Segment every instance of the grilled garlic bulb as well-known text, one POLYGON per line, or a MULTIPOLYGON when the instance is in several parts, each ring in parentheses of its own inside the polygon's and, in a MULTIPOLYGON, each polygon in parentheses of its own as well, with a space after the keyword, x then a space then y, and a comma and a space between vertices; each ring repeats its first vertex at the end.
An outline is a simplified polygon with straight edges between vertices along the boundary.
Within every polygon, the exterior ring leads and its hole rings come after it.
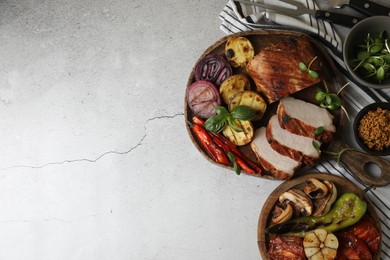
POLYGON ((337 255, 337 251, 339 244, 337 237, 333 233, 329 233, 324 229, 317 229, 307 233, 303 240, 303 244, 306 257, 311 260, 330 260, 335 259, 336 255, 337 255))

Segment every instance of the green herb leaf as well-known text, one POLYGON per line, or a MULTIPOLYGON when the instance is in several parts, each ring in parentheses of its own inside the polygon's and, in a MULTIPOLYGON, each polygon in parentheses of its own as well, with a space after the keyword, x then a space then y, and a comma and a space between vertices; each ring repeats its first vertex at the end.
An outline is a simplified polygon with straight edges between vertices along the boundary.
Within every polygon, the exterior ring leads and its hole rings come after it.
POLYGON ((241 120, 251 120, 256 117, 256 112, 251 108, 247 106, 241 105, 234 107, 231 112, 231 116, 236 119, 241 120))
POLYGON ((241 171, 241 167, 236 163, 236 159, 234 155, 235 154, 233 154, 230 152, 228 152, 227 155, 229 159, 232 163, 233 164, 233 168, 237 175, 240 175, 241 171))
POLYGON ((221 106, 216 106, 215 109, 217 115, 219 115, 227 117, 229 114, 228 110, 225 107, 221 106))
POLYGON ((229 116, 227 119, 229 126, 236 132, 242 132, 242 129, 238 126, 237 125, 236 121, 233 117, 229 116))
POLYGON ((377 70, 376 77, 380 83, 384 78, 385 76, 385 71, 383 66, 381 67, 377 70))
POLYGON ((317 128, 316 128, 314 132, 314 135, 317 136, 321 135, 325 130, 326 129, 322 126, 321 126, 317 128))
POLYGON ((341 106, 338 106, 334 104, 331 104, 326 107, 330 110, 335 110, 339 108, 341 106))
POLYGON ((357 54, 357 58, 360 60, 368 59, 370 57, 370 53, 366 51, 362 51, 357 54))
POLYGON ((315 78, 315 79, 318 78, 318 73, 310 69, 310 68, 312 64, 317 58, 317 56, 315 56, 311 61, 307 67, 303 62, 299 62, 298 65, 299 69, 303 71, 307 71, 310 77, 315 78))
POLYGON ((353 59, 353 63, 354 69, 359 75, 369 80, 372 80, 380 83, 390 75, 390 57, 388 57, 390 50, 388 42, 388 38, 384 38, 386 34, 383 30, 377 35, 367 33, 367 36, 363 43, 357 45, 357 53, 356 58, 358 59, 353 59))
POLYGON ((339 107, 340 105, 341 107, 341 101, 340 97, 336 94, 334 93, 330 93, 329 96, 331 100, 331 104, 335 104, 334 105, 339 107))
POLYGON ((226 125, 227 121, 227 117, 225 115, 221 114, 218 114, 211 117, 206 120, 204 125, 205 129, 209 131, 214 133, 218 133, 221 132, 226 125))
POLYGON ((315 98, 317 101, 321 101, 324 100, 327 94, 320 89, 317 89, 316 96, 315 94, 315 98))
POLYGON ((302 62, 299 62, 298 67, 299 65, 299 67, 302 71, 306 71, 307 70, 307 66, 302 62))
POLYGON ((318 78, 318 73, 312 70, 308 70, 309 76, 315 79, 318 78))
POLYGON ((380 52, 383 48, 384 47, 381 39, 379 39, 379 42, 373 44, 370 49, 370 53, 376 53, 380 52))
POLYGON ((320 146, 317 141, 313 140, 312 142, 312 146, 319 152, 320 152, 320 146))

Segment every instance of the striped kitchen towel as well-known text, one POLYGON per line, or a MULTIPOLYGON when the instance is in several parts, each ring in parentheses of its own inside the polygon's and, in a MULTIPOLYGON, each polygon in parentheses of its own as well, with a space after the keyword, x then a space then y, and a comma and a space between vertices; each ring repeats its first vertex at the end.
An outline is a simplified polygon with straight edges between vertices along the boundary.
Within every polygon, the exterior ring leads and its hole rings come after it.
MULTIPOLYGON (((342 57, 342 40, 339 36, 333 25, 323 21, 318 20, 308 15, 303 15, 298 18, 294 18, 275 13, 270 13, 263 9, 256 6, 244 4, 230 0, 226 5, 220 14, 221 23, 220 29, 227 34, 252 30, 275 29, 288 29, 300 31, 308 34, 319 40, 326 48, 338 67, 345 77, 345 81, 351 84, 344 90, 344 99, 346 108, 352 120, 345 129, 345 136, 349 144, 353 147, 358 148, 353 138, 352 127, 353 118, 364 106, 374 102, 390 102, 390 89, 380 90, 368 88, 360 85, 352 81, 347 72, 342 57)), ((382 236, 381 259, 390 259, 390 186, 367 190, 367 195, 374 205, 381 220, 382 236)), ((329 172, 336 175, 342 176, 364 189, 369 188, 359 181, 353 174, 333 160, 326 160, 315 167, 310 171, 329 172)), ((297 0, 305 3, 308 8, 315 9, 319 9, 313 0, 297 0)), ((272 1, 273 4, 278 1, 272 1)), ((385 158, 390 160, 390 157, 385 158)))

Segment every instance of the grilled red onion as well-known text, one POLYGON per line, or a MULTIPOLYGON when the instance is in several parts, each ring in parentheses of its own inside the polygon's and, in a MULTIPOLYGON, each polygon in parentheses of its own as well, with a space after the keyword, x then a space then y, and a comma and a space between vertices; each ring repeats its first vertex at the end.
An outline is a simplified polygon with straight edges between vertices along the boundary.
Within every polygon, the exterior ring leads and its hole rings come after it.
POLYGON ((210 82, 205 80, 201 80, 195 82, 188 86, 187 91, 187 99, 188 105, 195 115, 200 116, 198 117, 206 118, 210 117, 215 114, 215 106, 221 105, 221 99, 220 95, 216 86, 210 82))
POLYGON ((195 68, 195 78, 198 82, 198 80, 207 80, 213 83, 218 87, 224 80, 232 75, 232 69, 230 65, 226 59, 222 56, 214 54, 209 54, 199 61, 195 68))

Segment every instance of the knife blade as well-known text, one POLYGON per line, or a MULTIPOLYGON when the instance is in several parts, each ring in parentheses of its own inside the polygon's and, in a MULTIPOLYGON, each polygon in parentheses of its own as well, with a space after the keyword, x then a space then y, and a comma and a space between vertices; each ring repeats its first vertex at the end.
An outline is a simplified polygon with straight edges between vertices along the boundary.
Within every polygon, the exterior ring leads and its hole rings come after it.
POLYGON ((367 15, 372 16, 379 15, 390 16, 390 7, 385 6, 371 1, 365 0, 328 0, 329 4, 334 7, 340 7, 344 5, 348 5, 356 10, 361 12, 367 15))
POLYGON ((320 19, 336 24, 342 25, 347 27, 351 27, 364 18, 328 11, 320 10, 313 10, 306 7, 303 3, 292 0, 279 0, 279 2, 288 3, 286 4, 291 5, 296 8, 293 9, 276 5, 265 4, 265 3, 260 1, 254 2, 247 0, 234 0, 234 2, 237 2, 261 7, 267 10, 289 15, 296 16, 300 16, 305 14, 309 14, 313 16, 318 19, 320 19))

